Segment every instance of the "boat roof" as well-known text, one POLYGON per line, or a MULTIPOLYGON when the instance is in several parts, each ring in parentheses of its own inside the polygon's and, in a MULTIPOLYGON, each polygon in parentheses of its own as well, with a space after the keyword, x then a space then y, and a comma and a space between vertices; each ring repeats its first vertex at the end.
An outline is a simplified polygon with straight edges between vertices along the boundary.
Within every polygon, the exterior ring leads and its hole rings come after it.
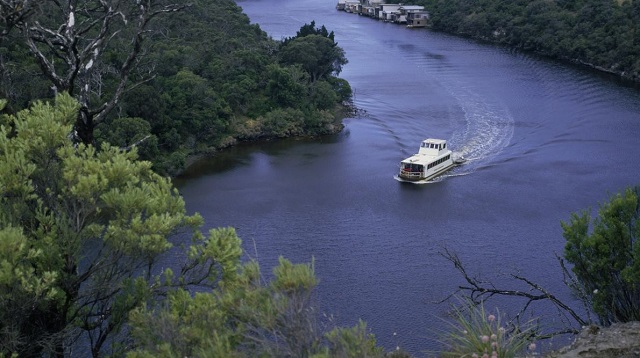
POLYGON ((428 138, 422 141, 425 142, 437 144, 446 143, 446 140, 442 139, 430 138, 428 138))

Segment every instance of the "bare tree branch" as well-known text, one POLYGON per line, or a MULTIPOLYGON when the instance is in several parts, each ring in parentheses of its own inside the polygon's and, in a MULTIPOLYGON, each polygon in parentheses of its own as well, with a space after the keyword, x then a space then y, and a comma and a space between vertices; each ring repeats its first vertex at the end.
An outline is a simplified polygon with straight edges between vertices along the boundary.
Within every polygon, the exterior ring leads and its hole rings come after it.
MULTIPOLYGON (((561 312, 566 314, 580 326, 576 329, 571 327, 545 335, 546 338, 560 334, 570 333, 579 334, 579 327, 585 326, 591 323, 590 316, 586 319, 582 318, 578 313, 542 286, 518 274, 510 274, 511 277, 526 284, 531 289, 528 291, 498 288, 490 282, 483 282, 473 277, 469 274, 458 256, 446 248, 444 248, 444 252, 440 253, 443 257, 453 263, 456 269, 461 273, 467 284, 459 286, 457 292, 466 292, 473 303, 478 304, 494 296, 507 296, 520 297, 526 299, 525 303, 515 317, 518 320, 529 308, 532 303, 538 301, 549 301, 561 312)), ((456 293, 444 299, 448 299, 456 293)))
POLYGON ((0 0, 1 39, 14 29, 24 32, 25 44, 34 57, 42 73, 52 84, 55 92, 68 92, 78 100, 80 107, 76 128, 78 139, 85 143, 93 143, 93 128, 105 119, 121 100, 123 95, 131 87, 145 81, 138 79, 135 84, 130 83, 130 76, 137 67, 144 53, 143 46, 150 24, 154 18, 162 15, 180 11, 191 4, 166 3, 156 0, 89 0, 85 1, 69 0, 0 0), (99 63, 102 57, 116 41, 127 47, 117 50, 124 54, 121 65, 113 71, 105 71, 105 66, 110 65, 99 63), (102 83, 107 74, 115 85, 112 93, 105 94, 102 90, 102 83), (36 16, 36 10, 41 8, 41 16, 36 16))

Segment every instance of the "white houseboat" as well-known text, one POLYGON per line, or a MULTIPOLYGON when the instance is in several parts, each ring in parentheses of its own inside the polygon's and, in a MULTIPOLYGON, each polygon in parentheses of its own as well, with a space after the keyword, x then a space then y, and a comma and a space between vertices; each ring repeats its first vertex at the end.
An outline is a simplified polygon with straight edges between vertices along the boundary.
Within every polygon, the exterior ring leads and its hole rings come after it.
POLYGON ((455 154, 447 148, 447 144, 446 140, 429 138, 422 141, 418 153, 401 161, 399 173, 395 178, 400 181, 413 182, 426 182, 432 179, 457 165, 461 164, 465 161, 464 157, 455 154))

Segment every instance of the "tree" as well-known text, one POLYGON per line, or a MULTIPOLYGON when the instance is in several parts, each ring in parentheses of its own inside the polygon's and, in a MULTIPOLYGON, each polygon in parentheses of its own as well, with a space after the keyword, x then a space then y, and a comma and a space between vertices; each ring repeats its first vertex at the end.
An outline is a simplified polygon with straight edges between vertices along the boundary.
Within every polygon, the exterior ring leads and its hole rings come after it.
POLYGON ((151 306, 176 289, 213 288, 237 274, 235 265, 242 253, 240 242, 233 229, 214 229, 206 237, 197 230, 202 221, 201 216, 187 216, 184 202, 169 180, 154 173, 149 162, 136 161, 136 150, 124 151, 106 144, 98 151, 90 145, 75 144, 69 139, 80 105, 67 94, 59 94, 54 104, 39 102, 14 116, 3 116, 0 124, 0 233, 0 354, 17 353, 21 356, 65 355, 80 342, 88 342, 91 356, 98 357, 108 348, 116 356, 126 347, 129 311, 145 305, 151 306), (185 242, 182 250, 175 249, 169 238, 180 232, 192 233, 190 242, 185 242), (171 265, 161 260, 171 250, 172 257, 182 257, 181 263, 171 265))
POLYGON ((69 92, 80 104, 76 126, 77 136, 84 144, 93 144, 93 130, 95 125, 103 120, 119 102, 126 90, 136 83, 147 81, 151 74, 142 72, 132 81, 134 70, 140 63, 144 39, 152 19, 161 14, 177 11, 187 6, 151 0, 141 0, 134 2, 123 0, 92 0, 86 1, 68 0, 64 1, 50 0, 37 1, 21 0, 1 0, 2 38, 7 37, 11 31, 19 31, 24 40, 24 45, 34 57, 42 73, 50 82, 56 93, 69 92), (117 67, 102 58, 110 56, 118 56, 117 67))
POLYGON ((623 193, 615 195, 600 207, 597 218, 592 220, 589 210, 572 214, 568 223, 562 223, 563 234, 567 242, 565 248, 565 257, 573 266, 572 271, 576 276, 582 289, 592 303, 593 308, 601 323, 606 325, 616 322, 640 321, 640 187, 626 189, 623 193))
MULTIPOLYGON (((174 175, 183 170, 189 156, 225 147, 239 140, 272 136, 259 123, 271 110, 301 110, 306 118, 322 107, 339 121, 351 92, 347 82, 330 75, 326 78, 338 96, 313 97, 311 89, 311 75, 299 65, 280 64, 279 52, 283 45, 271 38, 247 17, 233 0, 191 0, 184 10, 177 0, 92 0, 81 2, 74 0, 0 0, 0 32, 5 30, 0 48, 0 98, 8 98, 5 112, 15 114, 36 98, 52 99, 55 92, 67 91, 80 102, 79 116, 75 124, 74 140, 99 146, 104 139, 125 147, 137 138, 114 138, 114 134, 128 135, 136 132, 120 128, 139 127, 137 122, 129 126, 122 122, 136 117, 150 124, 149 137, 137 149, 142 158, 152 160, 158 173, 174 175), (328 99, 337 99, 333 106, 328 99), (175 10, 171 15, 160 16, 175 10)), ((331 34, 326 28, 310 26, 308 34, 322 37, 333 45, 331 53, 339 52, 331 34)), ((321 133, 303 126, 301 131, 289 131, 293 135, 316 135, 321 133)), ((320 58, 313 69, 320 76, 332 67, 319 67, 326 59, 320 58)), ((333 66, 334 74, 342 68, 333 66)), ((341 126, 328 126, 336 131, 341 126)))
MULTIPOLYGON (((319 315, 313 304, 313 293, 317 281, 311 264, 293 264, 283 258, 274 270, 274 279, 265 286, 256 262, 241 263, 241 242, 232 228, 211 229, 206 237, 198 230, 203 221, 199 215, 186 216, 184 202, 169 180, 154 173, 149 162, 137 161, 136 145, 124 150, 104 143, 99 151, 90 145, 75 144, 69 137, 80 106, 69 94, 59 94, 54 104, 37 101, 30 109, 0 118, 0 226, 0 355, 41 356, 64 356, 74 353, 97 357, 107 353, 118 356, 128 352, 132 357, 209 355, 218 356, 323 356, 382 356, 363 322, 351 329, 336 328, 325 335, 318 321, 319 315), (171 261, 162 260, 171 254, 171 261)), ((148 124, 138 119, 136 126, 121 125, 121 130, 130 130, 138 134, 148 131, 148 124)), ((0 101, 1 110, 7 101, 0 101)))
POLYGON ((96 128, 96 138, 99 144, 105 142, 124 150, 131 150, 134 146, 137 148, 140 158, 144 160, 149 160, 157 155, 158 151, 158 140, 156 136, 150 133, 151 127, 149 123, 141 118, 116 118, 108 122, 108 125, 104 122, 96 128))
POLYGON ((333 30, 330 34, 324 25, 320 28, 315 28, 315 20, 310 23, 303 25, 294 37, 285 38, 282 43, 280 51, 280 62, 284 64, 293 65, 299 64, 311 77, 312 82, 321 79, 327 79, 332 75, 339 75, 342 69, 342 66, 348 63, 342 48, 338 47, 335 41, 333 30))
POLYGON ((273 271, 274 278, 267 284, 263 284, 258 264, 254 260, 241 266, 238 261, 239 273, 212 292, 200 292, 192 295, 183 290, 172 292, 165 306, 155 309, 139 308, 132 313, 133 333, 136 349, 129 354, 129 358, 203 356, 230 357, 383 357, 382 349, 376 346, 374 336, 368 333, 364 321, 352 328, 336 328, 324 334, 317 319, 318 313, 314 308, 312 294, 317 283, 312 264, 294 264, 281 257, 279 264, 273 271))
POLYGON ((228 118, 231 111, 227 103, 207 83, 205 79, 187 70, 181 70, 174 76, 164 79, 164 88, 169 89, 163 97, 164 101, 169 109, 168 114, 172 121, 180 123, 181 134, 186 138, 192 136, 201 141, 212 138, 225 132, 228 124, 228 118))
POLYGON ((294 39, 281 49, 280 53, 281 63, 291 65, 300 64, 302 67, 311 77, 312 82, 317 80, 326 78, 332 74, 339 75, 343 66, 348 62, 342 49, 338 47, 328 38, 318 35, 310 35, 303 37, 294 39))
POLYGON ((315 28, 315 21, 310 21, 312 22, 308 24, 304 24, 296 34, 296 36, 283 39, 283 44, 285 45, 292 40, 296 38, 304 37, 310 35, 319 35, 328 38, 333 42, 335 42, 334 37, 334 32, 329 33, 325 26, 323 25, 319 28, 315 28))
POLYGON ((480 1, 458 0, 416 0, 418 4, 425 5, 430 14, 430 20, 433 29, 444 31, 502 44, 521 49, 534 51, 555 58, 606 70, 635 81, 639 80, 638 63, 638 54, 640 50, 636 35, 639 22, 638 2, 596 0, 526 1, 484 0, 480 1))
POLYGON ((276 64, 270 64, 267 68, 269 81, 267 83, 266 90, 272 102, 277 106, 290 107, 295 108, 300 106, 304 101, 302 94, 309 92, 308 86, 309 80, 309 75, 298 66, 288 66, 284 67, 276 64))

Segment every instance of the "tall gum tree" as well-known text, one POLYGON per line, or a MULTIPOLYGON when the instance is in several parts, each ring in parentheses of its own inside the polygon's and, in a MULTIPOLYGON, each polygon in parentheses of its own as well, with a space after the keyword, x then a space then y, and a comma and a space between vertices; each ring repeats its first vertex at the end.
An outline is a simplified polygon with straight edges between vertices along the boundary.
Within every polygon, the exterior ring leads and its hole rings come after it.
POLYGON ((145 37, 149 31, 151 21, 159 15, 178 11, 189 5, 172 3, 164 0, 62 0, 0 0, 1 39, 5 40, 12 32, 19 32, 26 46, 35 59, 42 73, 51 83, 52 88, 56 93, 69 92, 80 104, 75 128, 78 139, 86 144, 93 144, 93 130, 96 124, 102 121, 119 102, 127 89, 152 77, 152 73, 139 74, 139 78, 131 80, 135 70, 141 62, 145 37), (114 56, 119 57, 115 66, 102 60, 103 56, 114 56))

